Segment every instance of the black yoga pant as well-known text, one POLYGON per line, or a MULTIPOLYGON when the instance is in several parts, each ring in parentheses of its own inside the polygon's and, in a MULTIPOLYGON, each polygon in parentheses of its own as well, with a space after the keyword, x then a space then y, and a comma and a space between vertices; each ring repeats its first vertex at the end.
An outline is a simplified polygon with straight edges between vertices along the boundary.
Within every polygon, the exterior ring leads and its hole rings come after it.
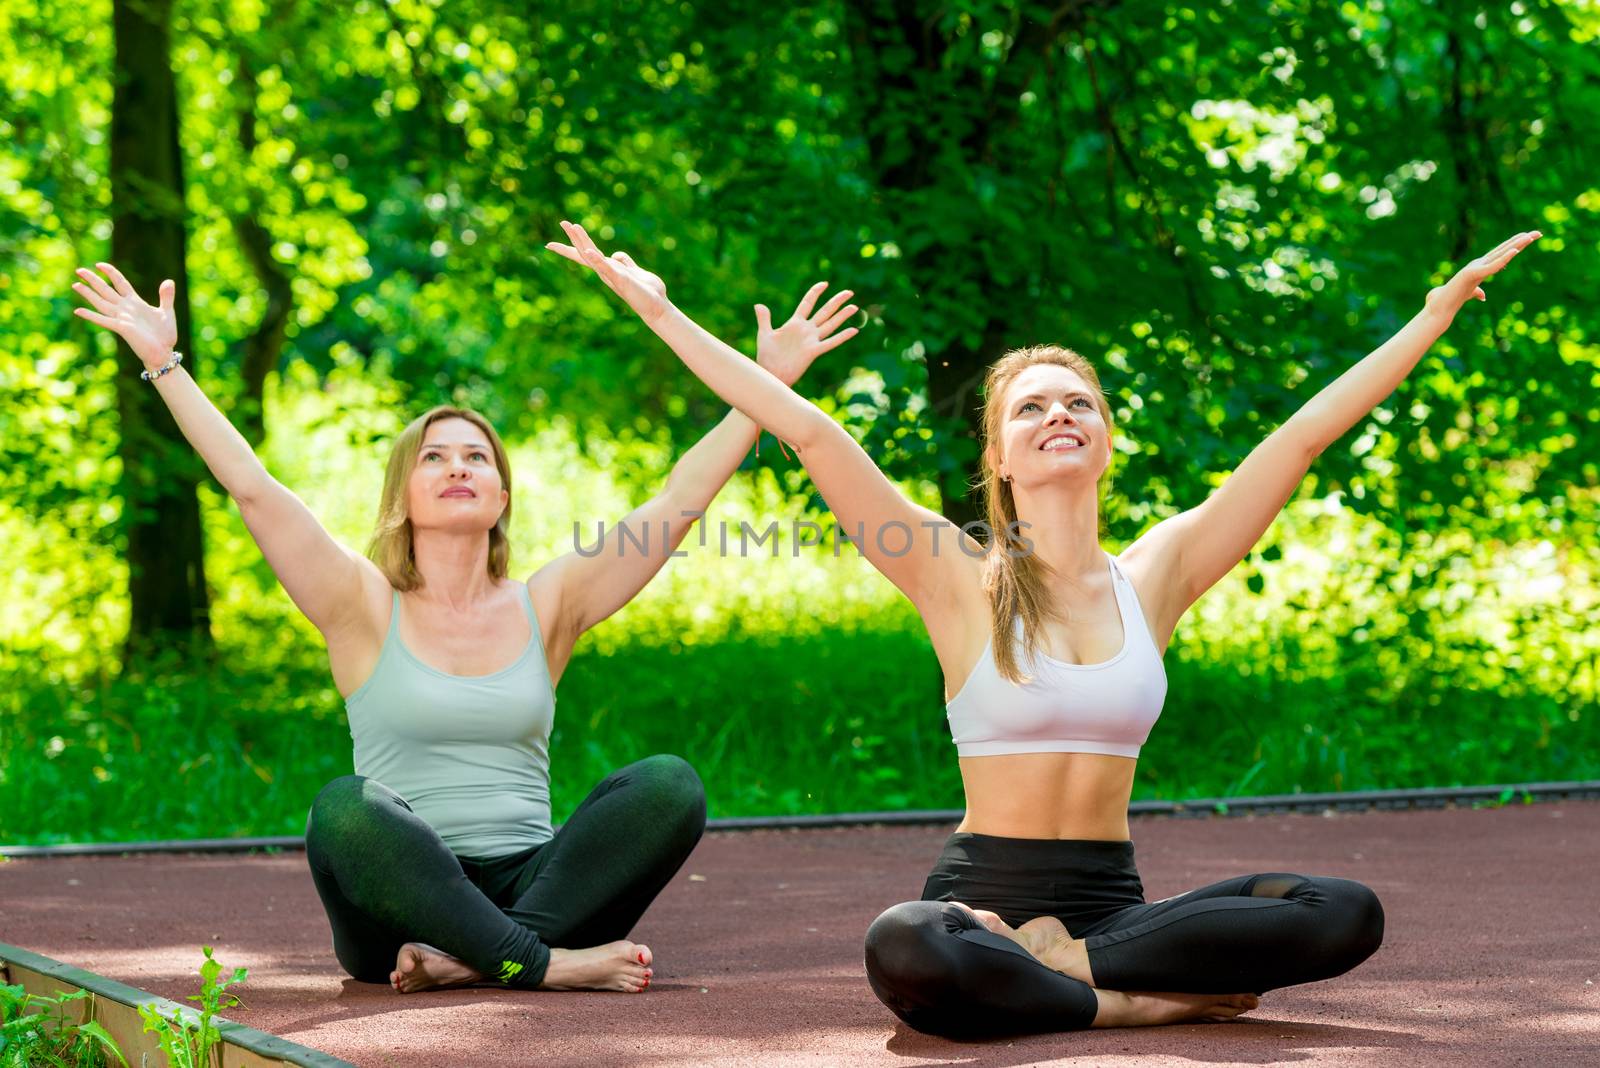
POLYGON ((490 981, 530 989, 542 983, 552 948, 582 948, 624 938, 689 855, 704 830, 706 811, 703 787, 693 768, 679 757, 658 754, 617 770, 599 783, 549 842, 507 856, 482 860, 457 856, 398 794, 374 780, 354 775, 338 778, 322 789, 313 805, 307 825, 307 859, 330 923, 336 956, 349 975, 366 982, 387 982, 401 944, 422 941, 468 963, 490 981))
POLYGON ((978 1037, 1081 1029, 1090 1026, 1099 1006, 1091 986, 1046 967, 1011 940, 990 932, 951 900, 998 913, 1012 927, 1046 914, 1060 918, 1071 936, 1085 940, 1095 985, 1106 990, 1229 994, 1254 993, 1337 976, 1355 967, 1378 949, 1383 933, 1383 911, 1375 894, 1362 883, 1274 872, 1233 878, 1154 903, 1145 903, 1130 842, 1032 840, 957 833, 948 841, 924 888, 923 900, 895 905, 875 919, 866 938, 866 971, 875 994, 908 1025, 925 1032, 953 1037, 978 1037))

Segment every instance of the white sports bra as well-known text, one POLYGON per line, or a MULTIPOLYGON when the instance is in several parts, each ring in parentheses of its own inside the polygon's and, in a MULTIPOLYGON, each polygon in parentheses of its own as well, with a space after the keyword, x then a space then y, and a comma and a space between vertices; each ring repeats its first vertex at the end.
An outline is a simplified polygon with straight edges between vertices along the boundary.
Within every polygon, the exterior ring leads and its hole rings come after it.
POLYGON ((1085 665, 1070 664, 1039 653, 1030 662, 1022 650, 1020 616, 1014 626, 1020 665, 1028 681, 1020 686, 1001 678, 994 661, 992 639, 960 691, 947 703, 947 714, 959 757, 1049 752, 1076 752, 1136 758, 1161 712, 1168 685, 1161 656, 1150 633, 1131 582, 1122 573, 1114 556, 1107 554, 1124 635, 1123 649, 1107 661, 1085 665))

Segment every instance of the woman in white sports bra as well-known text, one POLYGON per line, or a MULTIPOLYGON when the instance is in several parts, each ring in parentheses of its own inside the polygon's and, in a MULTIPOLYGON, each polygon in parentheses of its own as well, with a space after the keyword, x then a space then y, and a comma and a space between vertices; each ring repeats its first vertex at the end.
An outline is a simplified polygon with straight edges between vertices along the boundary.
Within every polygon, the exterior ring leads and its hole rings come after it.
POLYGON ((1224 484, 1199 506, 1158 523, 1115 558, 1098 545, 1100 485, 1112 452, 1112 418, 1093 367, 1071 350, 1046 345, 1010 352, 990 368, 985 391, 983 473, 991 545, 985 547, 938 514, 908 502, 834 419, 690 321, 633 262, 603 255, 580 227, 563 223, 571 243, 548 247, 593 268, 721 399, 791 444, 843 527, 866 525, 861 552, 917 606, 945 674, 949 715, 967 798, 967 815, 935 863, 920 900, 894 905, 873 922, 866 939, 866 967, 873 990, 905 1023, 929 1033, 966 1037, 1231 1018, 1254 1007, 1265 990, 1342 975, 1372 954, 1383 939, 1383 911, 1372 890, 1349 880, 1284 873, 1245 875, 1154 903, 1144 901, 1126 818, 1137 754, 1161 710, 1167 685, 1160 658, 1183 612, 1249 553, 1321 453, 1394 390, 1469 299, 1486 299, 1479 287, 1540 234, 1517 234, 1428 293, 1424 308, 1391 339, 1329 385, 1257 447, 1224 484))

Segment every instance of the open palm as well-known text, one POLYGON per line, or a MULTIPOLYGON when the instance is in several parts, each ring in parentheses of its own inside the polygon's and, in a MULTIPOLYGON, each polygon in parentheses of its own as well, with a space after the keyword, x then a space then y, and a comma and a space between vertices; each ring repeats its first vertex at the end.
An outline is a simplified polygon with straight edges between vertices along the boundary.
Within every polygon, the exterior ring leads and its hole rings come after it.
POLYGON ((827 282, 818 282, 809 289, 788 321, 774 329, 770 311, 765 305, 755 305, 758 326, 757 363, 788 385, 794 385, 817 357, 844 343, 858 332, 855 327, 839 330, 858 310, 855 305, 845 305, 853 293, 849 290, 842 290, 831 297, 819 310, 815 305, 827 287, 827 282))
POLYGON ((92 308, 75 308, 75 314, 122 337, 148 367, 158 366, 167 360, 177 339, 176 320, 174 308, 175 284, 171 279, 162 282, 158 291, 158 306, 152 306, 140 297, 119 270, 109 262, 95 264, 105 276, 85 268, 80 268, 75 272, 81 280, 71 286, 92 308))

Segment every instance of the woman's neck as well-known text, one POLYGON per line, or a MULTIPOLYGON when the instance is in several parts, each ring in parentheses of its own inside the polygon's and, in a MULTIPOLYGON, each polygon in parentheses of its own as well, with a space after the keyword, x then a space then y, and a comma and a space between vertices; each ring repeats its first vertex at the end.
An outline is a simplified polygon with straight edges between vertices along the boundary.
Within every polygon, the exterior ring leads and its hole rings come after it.
POLYGON ((483 532, 463 533, 423 530, 413 532, 413 553, 416 569, 423 580, 419 595, 427 600, 460 609, 480 603, 497 584, 488 569, 489 537, 483 532))
POLYGON ((1098 541, 1099 522, 1097 488, 1094 484, 1083 486, 1056 483, 1016 492, 1014 498, 1019 520, 1026 525, 1020 528, 1019 534, 1032 542, 1034 556, 1056 575, 1070 583, 1104 567, 1104 557, 1098 541))

